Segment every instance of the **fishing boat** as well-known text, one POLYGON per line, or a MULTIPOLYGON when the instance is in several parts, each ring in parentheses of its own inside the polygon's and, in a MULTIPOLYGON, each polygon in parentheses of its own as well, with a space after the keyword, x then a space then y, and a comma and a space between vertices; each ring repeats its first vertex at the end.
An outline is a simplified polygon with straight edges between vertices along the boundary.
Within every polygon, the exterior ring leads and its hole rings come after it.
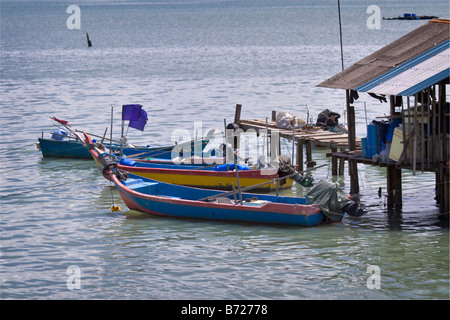
POLYGON ((325 214, 317 204, 309 203, 303 198, 241 192, 216 190, 196 188, 171 184, 126 173, 118 169, 116 161, 96 148, 89 136, 85 134, 85 143, 104 176, 115 184, 126 206, 130 209, 158 216, 244 222, 270 224, 283 224, 301 226, 315 226, 321 224, 341 221, 345 213, 342 211, 335 214, 325 214))
MULTIPOLYGON (((52 133, 52 138, 48 139, 44 138, 38 138, 38 148, 44 157, 82 158, 87 159, 92 159, 92 156, 86 148, 85 148, 78 139, 62 138, 56 139, 54 136, 62 135, 63 130, 52 133)), ((156 156, 162 159, 170 159, 171 153, 173 146, 159 147, 129 146, 123 146, 122 149, 122 154, 129 156, 142 155, 149 157, 156 156)), ((121 150, 120 144, 114 143, 107 147, 110 147, 113 153, 119 153, 121 150)))
POLYGON ((233 186, 237 187, 239 183, 241 187, 246 187, 261 184, 257 191, 272 191, 276 189, 289 188, 293 186, 293 180, 289 178, 278 180, 279 176, 277 169, 266 169, 250 170, 246 165, 225 164, 204 166, 206 165, 197 165, 181 164, 183 165, 136 161, 129 159, 121 159, 117 166, 118 169, 141 177, 168 183, 194 187, 220 189, 230 190, 233 186), (237 167, 239 172, 237 177, 235 169, 237 167), (272 183, 275 179, 279 183, 272 183))
POLYGON ((42 152, 43 157, 54 157, 73 158, 92 159, 92 156, 89 152, 79 141, 73 140, 60 140, 52 139, 38 138, 37 148, 42 152))
MULTIPOLYGON (((72 129, 67 121, 52 117, 51 119, 59 123, 64 128, 59 128, 51 133, 51 138, 48 139, 43 137, 38 138, 37 148, 41 151, 44 157, 52 157, 75 158, 92 159, 92 155, 89 152, 83 145, 78 137, 74 134, 77 130, 72 129)), ((110 142, 105 146, 110 149, 112 153, 120 154, 128 156, 165 159, 163 160, 171 160, 175 145, 161 147, 139 146, 123 143, 119 141, 105 138, 106 130, 103 137, 90 134, 101 139, 101 144, 105 139, 110 142)), ((193 140, 176 145, 178 149, 182 151, 186 150, 194 150, 198 149, 202 152, 214 134, 214 129, 211 129, 203 139, 193 140)), ((190 154, 182 155, 185 157, 192 156, 194 152, 192 151, 190 154)))
POLYGON ((338 215, 332 220, 326 217, 316 204, 306 204, 305 198, 287 197, 263 194, 247 193, 239 194, 243 201, 235 199, 236 194, 225 193, 224 191, 212 190, 188 187, 165 183, 132 175, 125 179, 119 179, 111 169, 107 172, 116 186, 125 204, 130 209, 160 216, 217 220, 262 223, 288 224, 306 226, 312 226, 331 221, 341 221, 343 215, 338 215))
POLYGON ((420 16, 416 16, 416 14, 414 13, 404 13, 404 15, 402 16, 387 18, 383 17, 383 20, 427 20, 436 19, 439 17, 435 16, 425 15, 420 16))

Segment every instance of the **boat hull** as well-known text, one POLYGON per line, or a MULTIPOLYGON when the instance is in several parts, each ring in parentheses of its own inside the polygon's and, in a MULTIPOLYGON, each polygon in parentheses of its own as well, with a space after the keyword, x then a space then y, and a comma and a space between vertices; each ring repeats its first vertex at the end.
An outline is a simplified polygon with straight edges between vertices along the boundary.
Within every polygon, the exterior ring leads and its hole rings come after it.
POLYGON ((52 157, 75 158, 92 159, 92 156, 87 148, 86 148, 80 143, 74 140, 70 141, 59 141, 50 139, 46 139, 38 138, 39 143, 39 147, 44 157, 52 157))
MULTIPOLYGON (((74 140, 64 140, 58 141, 58 140, 38 138, 39 147, 44 157, 52 157, 75 158, 92 159, 92 156, 89 151, 81 143, 74 140)), ((156 147, 152 148, 144 147, 123 147, 122 153, 127 156, 137 156, 141 155, 147 157, 156 157, 163 160, 171 160, 173 146, 166 147, 156 147)), ((111 149, 116 152, 120 151, 120 145, 113 145, 111 149)), ((207 146, 205 142, 203 146, 207 146)))
MULTIPOLYGON (((201 188, 209 188, 229 190, 233 187, 238 187, 237 177, 235 171, 219 171, 205 170, 200 167, 193 169, 179 169, 180 165, 173 168, 151 167, 142 167, 126 166, 119 164, 118 169, 122 170, 141 177, 168 183, 201 188)), ((239 176, 239 183, 241 187, 246 187, 266 183, 256 189, 259 191, 272 191, 276 189, 276 184, 273 183, 273 179, 278 178, 277 174, 273 172, 266 175, 264 170, 244 170, 238 172, 239 176)), ((287 178, 283 184, 279 183, 279 188, 291 188, 294 180, 287 178)))
MULTIPOLYGON (((229 203, 213 203, 204 201, 190 200, 174 196, 161 196, 148 194, 153 186, 157 187, 158 183, 139 182, 133 189, 129 188, 123 184, 112 174, 112 179, 116 186, 124 202, 129 209, 135 210, 158 216, 226 221, 233 221, 268 224, 283 224, 301 226, 314 226, 324 223, 325 217, 317 205, 313 204, 309 205, 303 204, 279 203, 286 199, 295 199, 287 197, 279 197, 267 195, 257 195, 259 200, 268 200, 277 202, 269 202, 261 207, 259 206, 253 206, 251 202, 241 204, 229 203), (145 194, 138 191, 139 189, 147 189, 145 194)), ((254 197, 256 194, 250 194, 242 193, 243 198, 254 197)), ((180 191, 178 194, 183 195, 180 191)), ((301 199, 296 198, 297 201, 301 199)))

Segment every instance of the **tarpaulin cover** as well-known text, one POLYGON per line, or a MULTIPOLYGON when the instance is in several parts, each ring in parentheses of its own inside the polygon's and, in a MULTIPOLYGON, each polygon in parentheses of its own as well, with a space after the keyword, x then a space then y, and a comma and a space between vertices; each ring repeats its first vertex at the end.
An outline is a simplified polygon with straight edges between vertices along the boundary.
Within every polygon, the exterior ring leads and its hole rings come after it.
POLYGON ((337 183, 333 183, 325 180, 321 180, 306 194, 307 203, 313 203, 317 204, 323 213, 330 218, 334 218, 339 215, 342 209, 353 201, 344 196, 337 183))

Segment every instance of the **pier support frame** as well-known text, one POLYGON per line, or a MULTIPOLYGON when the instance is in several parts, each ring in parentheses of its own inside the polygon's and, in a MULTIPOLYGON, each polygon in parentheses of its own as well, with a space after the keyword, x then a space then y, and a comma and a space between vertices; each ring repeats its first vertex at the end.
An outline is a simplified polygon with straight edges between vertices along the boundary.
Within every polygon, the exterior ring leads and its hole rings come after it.
POLYGON ((402 209, 402 183, 401 168, 397 167, 396 164, 388 164, 386 169, 387 175, 387 202, 388 208, 398 210, 402 209))
MULTIPOLYGON (((350 106, 350 90, 346 90, 346 103, 347 109, 348 137, 348 141, 350 152, 356 150, 355 117, 354 106, 350 106)), ((357 162, 353 160, 348 161, 350 180, 350 194, 355 195, 359 194, 359 186, 358 173, 357 162)))

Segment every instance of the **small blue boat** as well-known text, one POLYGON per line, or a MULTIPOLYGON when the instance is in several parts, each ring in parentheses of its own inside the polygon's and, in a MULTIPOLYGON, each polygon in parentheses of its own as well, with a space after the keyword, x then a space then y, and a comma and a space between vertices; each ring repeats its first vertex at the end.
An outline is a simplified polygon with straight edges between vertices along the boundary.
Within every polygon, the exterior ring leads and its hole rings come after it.
MULTIPOLYGON (((51 139, 38 138, 38 149, 40 149, 44 157, 84 158, 87 159, 92 159, 92 156, 82 143, 75 130, 73 130, 67 121, 52 117, 51 119, 64 126, 65 130, 59 129, 52 132, 51 139)), ((111 143, 106 143, 104 148, 110 148, 112 152, 128 156, 151 157, 168 160, 172 158, 172 151, 175 145, 163 147, 133 146, 127 144, 123 145, 114 141, 111 136, 111 143)), ((146 114, 141 105, 123 105, 123 111, 122 120, 133 120, 129 118, 123 118, 130 116, 136 110, 145 115, 144 122, 138 124, 139 130, 143 130, 143 127, 147 121, 146 114)), ((203 139, 193 140, 190 143, 191 154, 187 155, 183 154, 184 157, 190 156, 196 151, 195 146, 200 147, 201 151, 205 148, 211 138, 214 134, 214 129, 211 129, 203 139)), ((130 121, 130 126, 137 123, 130 121)), ((185 143, 177 145, 182 147, 185 143)), ((188 140, 187 145, 190 145, 188 140)), ((184 151, 181 147, 179 149, 184 151)))
MULTIPOLYGON (((86 148, 79 142, 75 140, 59 140, 39 138, 38 137, 39 147, 44 157, 53 157, 76 158, 92 159, 92 156, 86 148)), ((156 156, 161 159, 171 159, 171 153, 173 146, 167 147, 156 147, 152 148, 148 147, 123 147, 122 153, 127 156, 142 155, 149 157, 156 156)), ((120 145, 114 144, 111 148, 113 152, 120 152, 120 145)))
MULTIPOLYGON (((60 129, 53 131, 51 139, 38 138, 38 149, 40 149, 44 157, 56 157, 73 158, 92 159, 92 156, 89 152, 78 139, 66 139, 67 133, 60 129)), ((122 146, 122 154, 128 156, 156 157, 160 159, 170 160, 174 146, 161 147, 135 146, 131 147, 127 146, 122 146)), ((111 145, 107 144, 104 146, 107 148, 111 147, 112 151, 116 153, 120 152, 121 148, 120 144, 115 143, 111 145)), ((201 150, 205 148, 209 141, 210 136, 206 136, 202 141, 201 150)), ((191 150, 194 150, 195 141, 191 141, 191 150)))
POLYGON ((58 140, 50 139, 38 138, 38 147, 41 151, 44 157, 54 157, 75 158, 92 159, 92 157, 88 150, 79 142, 75 140, 58 140))

